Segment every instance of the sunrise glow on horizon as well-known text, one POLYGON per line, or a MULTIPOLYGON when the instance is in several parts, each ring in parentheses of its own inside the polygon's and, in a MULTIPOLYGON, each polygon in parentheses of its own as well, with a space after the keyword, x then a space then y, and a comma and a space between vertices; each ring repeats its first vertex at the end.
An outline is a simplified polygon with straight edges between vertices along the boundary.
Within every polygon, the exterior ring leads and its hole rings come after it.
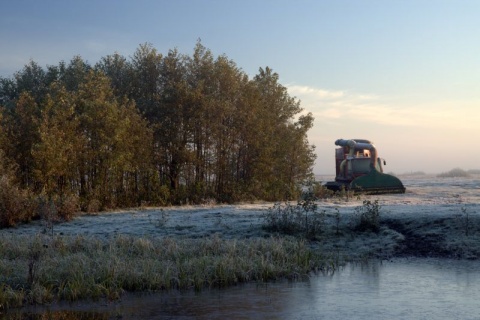
POLYGON ((315 123, 309 134, 309 141, 316 146, 317 160, 313 171, 318 174, 334 174, 334 140, 361 138, 373 141, 381 157, 387 160, 386 170, 400 174, 415 171, 434 173, 444 172, 457 167, 467 170, 480 168, 477 158, 480 154, 476 141, 480 135, 480 43, 476 40, 480 30, 480 1, 412 1, 291 1, 283 0, 249 1, 191 0, 167 1, 53 1, 22 0, 0 3, 2 17, 0 24, 0 77, 11 77, 32 59, 43 67, 71 60, 76 54, 94 65, 101 57, 117 52, 127 57, 131 56, 141 43, 150 43, 163 55, 176 48, 182 53, 191 54, 198 38, 216 56, 224 54, 251 77, 267 66, 279 74, 280 83, 287 87, 289 94, 301 101, 302 109, 314 115, 315 123))

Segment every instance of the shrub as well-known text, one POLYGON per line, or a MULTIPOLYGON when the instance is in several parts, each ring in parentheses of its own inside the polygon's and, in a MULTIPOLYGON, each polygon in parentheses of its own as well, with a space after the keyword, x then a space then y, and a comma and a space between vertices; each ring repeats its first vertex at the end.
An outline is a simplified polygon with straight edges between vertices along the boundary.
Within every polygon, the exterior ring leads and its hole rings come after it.
POLYGON ((476 219, 473 218, 473 217, 475 213, 473 213, 468 210, 466 205, 462 205, 460 209, 461 213, 457 214, 456 217, 460 223, 461 227, 464 231, 465 236, 467 236, 467 237, 471 235, 471 231, 473 231, 478 228, 475 227, 476 223, 476 219))
POLYGON ((77 196, 69 195, 64 195, 60 196, 56 195, 52 196, 48 196, 44 194, 40 194, 36 199, 36 211, 38 216, 44 221, 45 225, 46 231, 49 230, 53 234, 53 230, 54 224, 61 220, 66 221, 70 221, 75 213, 79 211, 79 199, 77 196))
POLYGON ((0 174, 0 227, 10 227, 15 225, 20 222, 32 220, 34 214, 34 207, 30 198, 28 191, 20 189, 7 174, 0 174))
POLYGON ((87 206, 85 210, 88 213, 95 213, 100 211, 101 209, 101 202, 97 199, 91 199, 90 201, 89 199, 87 206))
POLYGON ((276 203, 271 209, 270 207, 264 217, 263 228, 266 230, 291 235, 303 235, 309 239, 314 239, 324 230, 325 218, 325 211, 317 212, 317 206, 311 201, 304 200, 294 205, 288 202, 284 204, 276 203))
POLYGON ((445 178, 464 177, 468 177, 469 175, 467 172, 462 169, 458 168, 455 168, 451 170, 450 171, 439 174, 438 177, 445 178))
POLYGON ((356 222, 353 229, 360 231, 369 231, 378 232, 380 228, 380 211, 381 207, 378 202, 378 200, 374 200, 373 202, 369 200, 364 200, 362 206, 355 208, 355 212, 356 222))
POLYGON ((327 188, 319 182, 315 181, 309 187, 310 192, 312 192, 314 196, 318 199, 322 199, 331 198, 334 194, 335 192, 327 188))
POLYGON ((334 193, 335 197, 339 199, 347 202, 352 198, 356 196, 358 200, 359 198, 359 194, 356 195, 354 191, 352 190, 346 189, 343 185, 340 190, 334 193))
POLYGON ((73 217, 75 213, 76 213, 80 210, 79 197, 75 195, 63 195, 58 197, 55 201, 55 203, 57 210, 58 217, 66 221, 70 221, 73 217))
POLYGON ((303 208, 291 204, 287 202, 283 205, 280 203, 275 203, 273 207, 269 208, 267 212, 264 216, 264 222, 263 226, 266 230, 279 232, 287 234, 293 234, 299 232, 303 223, 304 219, 302 214, 303 208))
POLYGON ((42 194, 42 195, 38 196, 36 201, 37 205, 36 204, 37 210, 36 208, 37 213, 44 223, 45 228, 44 232, 49 231, 53 237, 53 231, 54 223, 58 221, 57 209, 53 200, 46 195, 42 194))

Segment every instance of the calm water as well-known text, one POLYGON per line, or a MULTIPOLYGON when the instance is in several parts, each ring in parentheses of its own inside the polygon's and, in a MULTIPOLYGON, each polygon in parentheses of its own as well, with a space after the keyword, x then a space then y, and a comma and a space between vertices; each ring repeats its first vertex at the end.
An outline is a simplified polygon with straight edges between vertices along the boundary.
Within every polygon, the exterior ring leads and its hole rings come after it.
MULTIPOLYGON (((127 297, 120 303, 109 305, 75 305, 59 307, 60 310, 71 310, 68 318, 87 319, 256 319, 480 319, 480 261, 464 261, 440 259, 415 259, 397 259, 387 262, 370 262, 366 264, 350 264, 333 274, 316 276, 307 281, 291 283, 285 282, 262 285, 246 285, 220 290, 206 290, 199 294, 187 293, 153 294, 127 297)), ((55 318, 56 310, 50 310, 51 318, 55 318)))

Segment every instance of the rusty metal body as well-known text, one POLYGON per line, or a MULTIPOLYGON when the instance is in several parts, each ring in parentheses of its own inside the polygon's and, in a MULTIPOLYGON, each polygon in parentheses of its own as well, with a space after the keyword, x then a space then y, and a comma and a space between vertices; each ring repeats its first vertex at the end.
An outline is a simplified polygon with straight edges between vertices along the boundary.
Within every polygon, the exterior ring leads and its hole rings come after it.
POLYGON ((383 165, 386 164, 384 160, 378 157, 378 153, 375 147, 371 141, 363 139, 352 139, 348 140, 342 139, 335 140, 335 145, 340 146, 335 151, 336 174, 335 181, 328 182, 324 185, 331 190, 338 191, 343 189, 372 194, 387 193, 405 193, 405 188, 400 180, 395 176, 383 173, 383 165))

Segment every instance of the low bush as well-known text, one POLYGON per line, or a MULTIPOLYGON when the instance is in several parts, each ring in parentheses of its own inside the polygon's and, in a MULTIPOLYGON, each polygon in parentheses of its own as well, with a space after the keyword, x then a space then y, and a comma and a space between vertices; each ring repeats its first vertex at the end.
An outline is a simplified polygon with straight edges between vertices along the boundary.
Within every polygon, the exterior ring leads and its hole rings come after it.
POLYGON ((28 191, 20 189, 12 180, 9 175, 5 174, 0 175, 0 227, 10 227, 15 225, 20 222, 29 221, 35 216, 35 207, 28 191))
POLYGON ((309 192, 310 192, 318 199, 324 199, 331 198, 333 195, 334 197, 335 192, 326 188, 326 187, 319 182, 315 182, 310 186, 309 187, 309 192))
POLYGON ((90 200, 89 200, 84 211, 88 213, 97 213, 97 212, 101 211, 101 206, 102 206, 101 202, 97 199, 92 199, 90 200))
POLYGON ((447 178, 464 177, 468 177, 469 175, 469 173, 462 169, 458 168, 455 168, 447 172, 442 173, 437 175, 437 177, 443 178, 447 178))
POLYGON ((272 207, 267 210, 263 217, 264 220, 263 225, 263 229, 273 232, 278 232, 283 234, 292 235, 304 236, 309 239, 315 239, 324 231, 325 223, 325 211, 318 212, 315 204, 310 201, 303 200, 295 205, 287 202, 286 204, 277 203, 272 207))
POLYGON ((362 206, 355 207, 354 224, 354 230, 359 231, 369 231, 378 232, 380 229, 380 213, 381 207, 378 202, 378 200, 370 201, 372 200, 364 200, 362 206))
POLYGON ((79 212, 80 208, 80 204, 79 197, 75 195, 64 195, 56 197, 55 202, 56 207, 58 216, 65 221, 69 221, 73 219, 75 213, 79 212))

